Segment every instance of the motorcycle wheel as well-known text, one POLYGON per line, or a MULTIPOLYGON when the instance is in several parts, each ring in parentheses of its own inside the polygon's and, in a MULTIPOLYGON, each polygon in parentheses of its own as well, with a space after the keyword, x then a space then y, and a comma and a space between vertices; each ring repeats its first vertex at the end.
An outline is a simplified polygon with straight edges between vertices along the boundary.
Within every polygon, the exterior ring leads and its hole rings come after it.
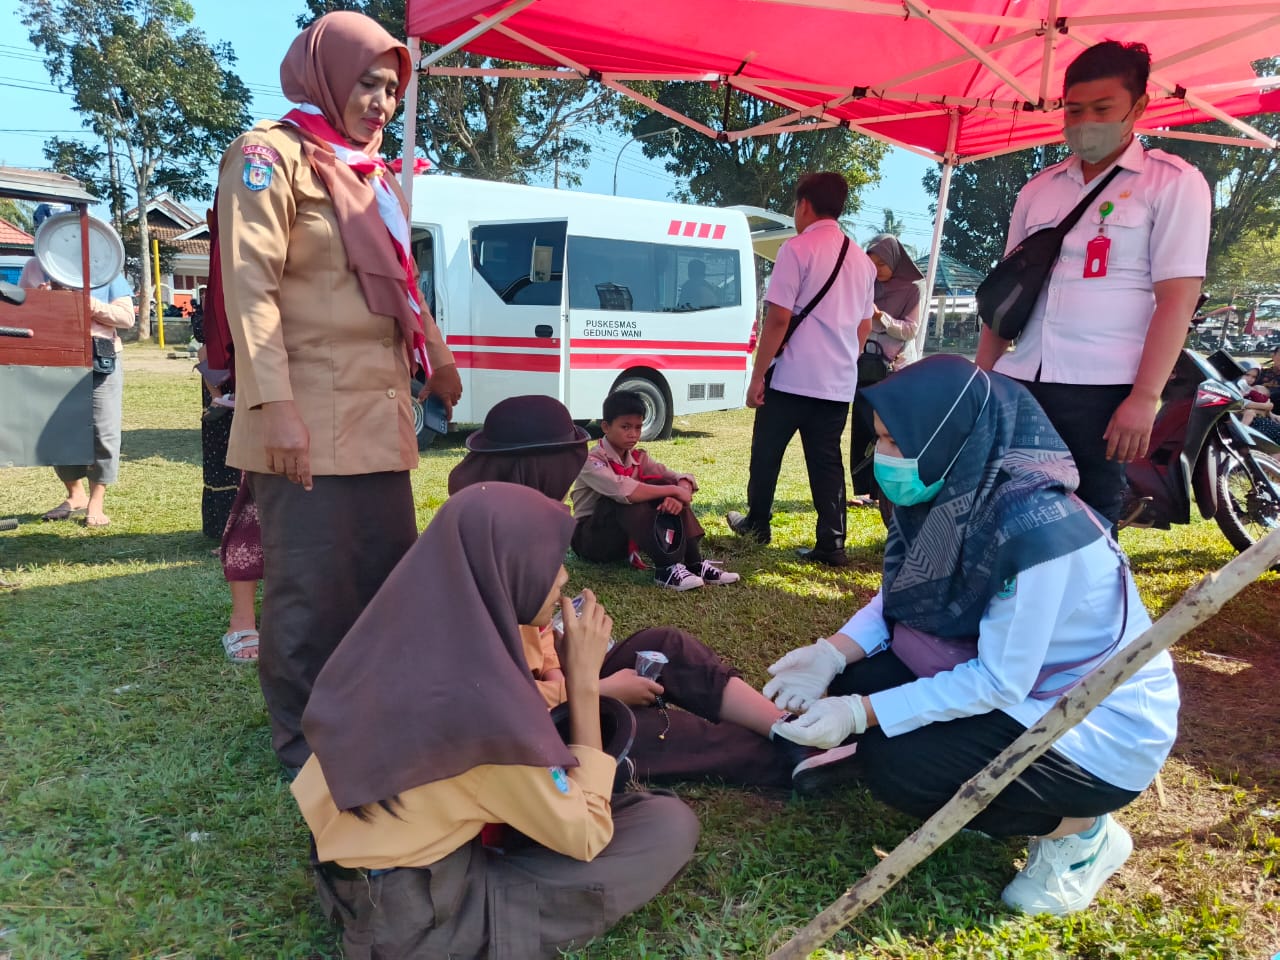
MULTIPOLYGON (((1218 484, 1218 501, 1215 519, 1226 538, 1239 551, 1244 551, 1268 533, 1280 526, 1280 502, 1275 501, 1265 489, 1260 489, 1244 465, 1233 456, 1227 455, 1224 459, 1224 469, 1218 484)), ((1244 456, 1251 456, 1276 487, 1280 490, 1280 462, 1264 454, 1246 451, 1244 456)))

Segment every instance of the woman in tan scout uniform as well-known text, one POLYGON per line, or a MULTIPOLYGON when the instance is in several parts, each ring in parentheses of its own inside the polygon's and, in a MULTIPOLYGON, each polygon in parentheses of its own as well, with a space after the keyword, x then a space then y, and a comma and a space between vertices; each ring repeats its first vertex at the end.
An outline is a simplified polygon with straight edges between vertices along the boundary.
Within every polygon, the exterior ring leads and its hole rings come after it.
POLYGON ((343 923, 347 960, 441 957, 516 960, 559 957, 563 948, 580 947, 656 895, 693 855, 699 827, 693 812, 675 797, 633 792, 611 797, 616 761, 602 750, 598 677, 613 622, 588 592, 579 617, 560 595, 573 520, 563 508, 534 490, 510 484, 478 484, 451 497, 390 576, 319 675, 303 723, 314 752, 293 784, 292 791, 316 841, 318 892, 328 914, 343 923), (571 714, 568 747, 558 735, 525 660, 519 624, 549 624, 558 602, 567 628, 561 653, 571 714), (500 844, 484 845, 480 832, 489 823, 509 826, 500 844), (449 599, 423 618, 417 601, 425 594, 449 599))
POLYGON ((315 675, 417 533, 408 471, 418 463, 409 396, 411 366, 420 362, 430 369, 429 390, 450 405, 462 394, 455 365, 432 319, 419 311, 407 253, 408 227, 403 201, 377 153, 384 124, 391 118, 410 70, 408 50, 377 24, 360 14, 341 12, 324 16, 295 39, 281 67, 282 89, 299 106, 280 121, 261 123, 232 143, 222 160, 217 203, 224 297, 234 343, 238 403, 226 462, 246 470, 261 517, 265 578, 261 631, 260 673, 277 755, 287 768, 299 768, 310 753, 300 723, 315 675))

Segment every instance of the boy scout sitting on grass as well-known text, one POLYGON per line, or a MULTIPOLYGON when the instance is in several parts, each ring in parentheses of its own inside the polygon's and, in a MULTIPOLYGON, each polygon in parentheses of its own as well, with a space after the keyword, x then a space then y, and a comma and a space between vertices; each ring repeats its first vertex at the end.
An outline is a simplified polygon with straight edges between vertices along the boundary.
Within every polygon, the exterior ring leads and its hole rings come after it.
POLYGON ((682 592, 709 584, 725 584, 739 581, 739 574, 725 571, 701 556, 700 543, 704 533, 690 506, 697 484, 691 474, 676 473, 638 448, 645 415, 644 401, 637 393, 619 390, 604 400, 601 423, 605 437, 592 449, 570 494, 577 524, 572 539, 573 550, 585 560, 603 563, 629 560, 643 569, 642 552, 656 568, 655 582, 660 586, 682 592))

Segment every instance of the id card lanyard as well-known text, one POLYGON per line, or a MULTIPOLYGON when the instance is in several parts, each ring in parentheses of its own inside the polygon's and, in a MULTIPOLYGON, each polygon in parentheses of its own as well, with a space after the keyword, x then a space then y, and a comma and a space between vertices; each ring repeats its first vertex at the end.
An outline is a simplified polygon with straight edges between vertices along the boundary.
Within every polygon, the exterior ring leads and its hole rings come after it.
POLYGON ((1106 277, 1111 240, 1106 234, 1106 219, 1114 210, 1114 204, 1110 201, 1104 201, 1099 208, 1100 223, 1097 235, 1089 241, 1086 247, 1086 252, 1083 276, 1085 279, 1106 277))

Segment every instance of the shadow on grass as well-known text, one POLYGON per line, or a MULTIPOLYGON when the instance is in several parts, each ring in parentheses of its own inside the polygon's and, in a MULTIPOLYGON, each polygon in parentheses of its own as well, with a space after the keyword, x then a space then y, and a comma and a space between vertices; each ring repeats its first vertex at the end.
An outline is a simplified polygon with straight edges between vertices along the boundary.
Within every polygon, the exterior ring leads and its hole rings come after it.
MULTIPOLYGON (((16 533, 0 534, 0 568, 37 567, 53 564, 68 564, 87 567, 129 561, 153 562, 211 560, 210 552, 214 542, 197 530, 168 533, 143 534, 90 531, 80 527, 70 532, 65 528, 73 522, 42 523, 37 515, 26 515, 22 520, 44 530, 23 533, 23 526, 16 533)), ((21 576, 9 578, 21 581, 21 576)))
POLYGON ((121 446, 121 460, 130 461, 158 458, 178 463, 197 464, 202 462, 200 429, 196 426, 188 429, 166 429, 144 428, 127 429, 123 432, 121 446))

